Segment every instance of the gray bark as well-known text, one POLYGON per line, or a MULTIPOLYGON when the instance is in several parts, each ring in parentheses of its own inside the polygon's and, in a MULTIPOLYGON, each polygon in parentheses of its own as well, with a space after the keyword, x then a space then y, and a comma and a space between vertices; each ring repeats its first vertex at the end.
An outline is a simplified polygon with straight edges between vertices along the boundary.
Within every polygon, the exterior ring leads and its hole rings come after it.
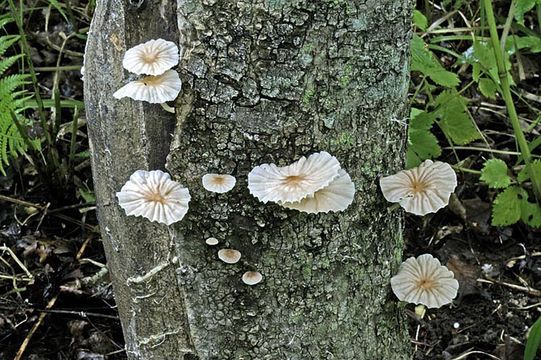
POLYGON ((396 301, 390 295, 389 280, 402 254, 401 214, 388 212, 377 185, 378 176, 398 170, 403 164, 405 132, 405 99, 408 82, 408 54, 410 4, 408 0, 326 1, 255 0, 251 1, 182 0, 166 0, 148 0, 139 8, 121 0, 99 0, 86 51, 85 93, 93 156, 94 179, 103 238, 130 359, 409 359, 408 340, 396 301), (335 214, 309 215, 258 202, 247 190, 246 176, 253 166, 270 161, 283 165, 322 149, 336 156, 356 184, 356 199, 347 211, 335 214), (126 48, 155 37, 178 40, 184 52, 179 68, 184 88, 176 104, 176 118, 155 105, 113 99, 111 94, 127 80, 120 61, 126 48), (169 228, 142 219, 125 217, 114 195, 136 169, 166 169, 192 192, 190 211, 183 221, 169 228), (232 192, 220 195, 207 192, 201 187, 201 175, 212 172, 233 174, 239 180, 232 192), (235 247, 243 254, 240 264, 228 265, 217 260, 218 248, 235 247), (264 275, 263 283, 250 288, 240 281, 243 271, 256 269, 264 275), (212 235, 221 241, 217 248, 208 247, 203 240, 212 235))

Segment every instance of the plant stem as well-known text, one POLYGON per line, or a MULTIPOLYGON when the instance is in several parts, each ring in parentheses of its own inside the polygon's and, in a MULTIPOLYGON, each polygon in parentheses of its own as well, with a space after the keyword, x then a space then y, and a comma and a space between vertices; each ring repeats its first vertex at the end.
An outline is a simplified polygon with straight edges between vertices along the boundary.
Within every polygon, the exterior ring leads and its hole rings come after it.
MULTIPOLYGON (((532 162, 532 158, 530 150, 524 134, 521 128, 516 110, 514 105, 510 87, 509 74, 506 68, 503 56, 503 49, 501 48, 492 5, 492 0, 482 0, 486 14, 486 19, 489 26, 491 40, 498 70, 499 77, 501 85, 502 95, 506 105, 508 114, 513 128, 518 146, 524 159, 526 166, 532 162)), ((541 179, 532 172, 531 177, 535 196, 539 202, 541 199, 541 179)))
MULTIPOLYGON (((9 0, 10 9, 18 29, 20 37, 20 43, 22 50, 26 57, 29 68, 29 72, 31 77, 34 89, 36 101, 38 106, 38 112, 42 128, 47 131, 48 128, 47 123, 44 112, 43 104, 41 98, 40 91, 33 63, 30 57, 30 49, 26 37, 22 21, 22 10, 19 14, 13 0, 9 0)), ((53 147, 51 136, 49 132, 45 131, 45 137, 48 145, 53 147)), ((21 10, 22 8, 22 2, 21 4, 21 10)))

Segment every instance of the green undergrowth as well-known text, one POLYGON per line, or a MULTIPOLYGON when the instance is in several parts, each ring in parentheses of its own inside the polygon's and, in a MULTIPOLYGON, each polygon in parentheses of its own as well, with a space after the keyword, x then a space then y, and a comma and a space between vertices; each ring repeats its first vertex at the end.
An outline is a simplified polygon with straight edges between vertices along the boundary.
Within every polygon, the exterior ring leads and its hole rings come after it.
POLYGON ((541 164, 536 153, 541 141, 538 135, 541 112, 536 104, 523 97, 522 82, 526 84, 525 61, 541 53, 541 20, 533 21, 541 12, 541 0, 511 1, 511 9, 499 10, 493 15, 491 0, 482 0, 480 14, 461 1, 444 1, 437 19, 432 11, 414 10, 413 21, 416 30, 411 42, 412 61, 411 65, 413 94, 408 132, 407 168, 415 167, 427 159, 440 159, 452 163, 457 171, 478 175, 480 184, 488 187, 492 202, 492 226, 508 226, 520 221, 532 227, 541 228, 541 208, 539 204, 541 192, 541 164), (486 114, 494 118, 486 121, 486 114))
MULTIPOLYGON (((21 37, 17 35, 4 35, 0 37, 0 173, 5 174, 5 168, 10 162, 10 158, 15 158, 27 152, 29 148, 39 150, 40 146, 39 140, 31 139, 25 134, 25 130, 32 122, 24 116, 24 111, 26 109, 25 102, 30 96, 24 87, 29 83, 29 74, 14 73, 11 71, 16 63, 22 59, 23 54, 13 55, 6 55, 7 51, 15 45, 21 37)), ((6 33, 5 26, 15 21, 10 14, 5 14, 0 17, 0 27, 6 33)))

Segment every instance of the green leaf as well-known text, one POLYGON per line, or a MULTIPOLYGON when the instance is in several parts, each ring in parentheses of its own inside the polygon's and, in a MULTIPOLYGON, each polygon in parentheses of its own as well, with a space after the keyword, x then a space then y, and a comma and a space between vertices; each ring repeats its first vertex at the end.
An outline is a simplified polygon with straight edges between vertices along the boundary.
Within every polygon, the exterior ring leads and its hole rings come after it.
POLYGON ((497 85, 491 79, 484 77, 479 80, 479 89, 484 96, 491 99, 496 99, 497 87, 497 85))
POLYGON ((532 227, 538 228, 541 227, 541 207, 536 203, 532 203, 526 200, 523 200, 521 206, 521 218, 523 222, 532 227))
POLYGON ((426 130, 410 129, 409 134, 409 149, 413 150, 419 157, 420 159, 424 160, 440 156, 441 154, 441 149, 438 143, 436 138, 433 134, 426 130))
POLYGON ((524 166, 524 168, 518 173, 517 177, 518 181, 522 183, 523 182, 527 180, 531 179, 531 174, 532 170, 533 172, 537 178, 541 179, 541 161, 540 159, 536 159, 528 165, 524 166))
POLYGON ((521 169, 517 175, 517 180, 520 182, 518 183, 522 183, 530 178, 529 173, 529 167, 526 165, 521 169))
POLYGON ((419 129, 430 130, 435 120, 435 116, 433 113, 429 113, 424 111, 420 111, 419 109, 412 108, 410 112, 410 119, 409 128, 419 129))
POLYGON ((499 159, 491 159, 486 161, 482 170, 480 179, 489 185, 490 188, 499 189, 508 187, 511 183, 511 179, 508 174, 508 170, 507 166, 505 162, 499 159))
POLYGON ((506 51, 511 55, 515 53, 519 50, 526 49, 532 53, 536 53, 541 52, 541 37, 537 36, 526 36, 522 37, 516 36, 510 36, 506 42, 506 51))
POLYGON ((414 34, 411 41, 411 52, 412 56, 411 63, 411 71, 418 71, 426 76, 439 85, 447 87, 454 87, 459 84, 459 79, 457 75, 452 72, 446 71, 428 48, 423 40, 418 35, 414 34))
POLYGON ((536 4, 536 0, 519 0, 515 2, 515 16, 514 14, 515 19, 519 24, 524 25, 524 14, 532 9, 536 4))
POLYGON ((524 360, 534 360, 537 352, 541 344, 541 317, 539 317, 532 326, 529 333, 524 353, 524 360))
POLYGON ((426 31, 428 24, 427 18, 418 10, 416 8, 413 12, 413 22, 415 26, 424 31, 426 31))
MULTIPOLYGON (((478 82, 481 70, 491 75, 489 76, 497 82, 499 78, 498 69, 494 55, 494 52, 492 44, 487 42, 475 40, 473 44, 473 47, 467 50, 465 54, 469 54, 465 58, 467 62, 473 65, 473 77, 478 82)), ((505 65, 507 70, 511 69, 511 63, 509 57, 509 53, 507 52, 503 52, 505 65)), ((512 83, 512 78, 509 79, 512 83)))
POLYGON ((410 117, 410 121, 408 129, 408 145, 406 166, 409 168, 417 166, 423 161, 441 155, 441 149, 435 136, 430 131, 431 128, 435 120, 435 114, 422 111, 418 109, 412 108, 410 117))
POLYGON ((521 219, 522 209, 522 203, 523 199, 527 199, 527 194, 525 190, 517 186, 510 186, 498 195, 493 202, 492 217, 492 224, 495 226, 507 226, 515 223, 521 219))
POLYGON ((459 83, 459 79, 458 75, 452 72, 448 71, 443 68, 430 68, 425 74, 430 77, 436 84, 446 87, 456 87, 459 83))
POLYGON ((477 139, 481 139, 481 135, 474 124, 470 116, 466 111, 466 99, 461 96, 456 90, 446 90, 439 95, 435 101, 435 106, 437 104, 436 115, 440 120, 438 124, 447 136, 450 137, 454 144, 461 145, 465 145, 477 139))

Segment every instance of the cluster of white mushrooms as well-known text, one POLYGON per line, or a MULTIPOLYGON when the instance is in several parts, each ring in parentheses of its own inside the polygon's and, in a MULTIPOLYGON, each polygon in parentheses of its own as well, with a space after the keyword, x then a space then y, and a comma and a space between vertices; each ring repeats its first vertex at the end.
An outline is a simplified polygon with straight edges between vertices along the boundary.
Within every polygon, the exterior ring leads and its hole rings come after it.
MULTIPOLYGON (((248 190, 263 203, 272 202, 286 208, 308 213, 323 213, 343 211, 353 202, 355 191, 354 183, 335 157, 324 151, 302 158, 287 166, 280 167, 275 164, 263 164, 255 167, 248 175, 248 190)), ((167 111, 175 111, 164 103, 175 100, 181 89, 181 81, 177 72, 171 69, 179 63, 179 48, 172 42, 158 38, 133 47, 126 52, 122 63, 125 69, 142 77, 125 85, 113 94, 115 98, 129 97, 135 100, 161 104, 167 111)), ((380 186, 384 196, 389 202, 398 203, 408 212, 422 216, 433 213, 446 206, 457 185, 456 174, 449 164, 427 160, 419 166, 380 179, 380 186)), ((189 208, 190 195, 189 190, 171 179, 170 175, 159 170, 149 171, 137 170, 117 194, 119 204, 128 215, 145 217, 151 221, 170 225, 183 219, 189 208)), ((458 284, 451 272, 429 253, 415 258, 410 258, 403 262, 397 274, 391 280, 392 288, 399 300, 434 308, 449 304, 457 296, 458 284)), ((234 189, 236 178, 227 174, 207 174, 202 177, 202 186, 209 191, 222 194, 234 189)), ((220 249, 217 257, 226 264, 234 264, 240 261, 241 253, 234 249, 220 249)), ((241 280, 248 285, 255 285, 262 281, 263 276, 258 271, 246 271, 241 280)), ((211 237, 205 241, 208 246, 218 246, 219 239, 211 237)))
POLYGON ((167 111, 174 112, 174 110, 167 105, 166 102, 175 100, 180 93, 182 84, 178 73, 171 69, 179 63, 179 49, 175 43, 161 39, 156 39, 138 45, 130 49, 125 53, 123 61, 123 67, 127 70, 138 75, 144 75, 140 78, 130 82, 119 89, 112 95, 118 99, 129 97, 138 101, 161 104, 167 111))
POLYGON ((248 186, 250 193, 264 203, 273 202, 286 208, 293 209, 308 213, 322 213, 343 211, 353 202, 355 191, 355 186, 347 172, 342 169, 337 159, 326 152, 322 152, 311 154, 308 158, 303 157, 291 165, 280 167, 274 164, 263 164, 256 167, 248 174, 248 186))

